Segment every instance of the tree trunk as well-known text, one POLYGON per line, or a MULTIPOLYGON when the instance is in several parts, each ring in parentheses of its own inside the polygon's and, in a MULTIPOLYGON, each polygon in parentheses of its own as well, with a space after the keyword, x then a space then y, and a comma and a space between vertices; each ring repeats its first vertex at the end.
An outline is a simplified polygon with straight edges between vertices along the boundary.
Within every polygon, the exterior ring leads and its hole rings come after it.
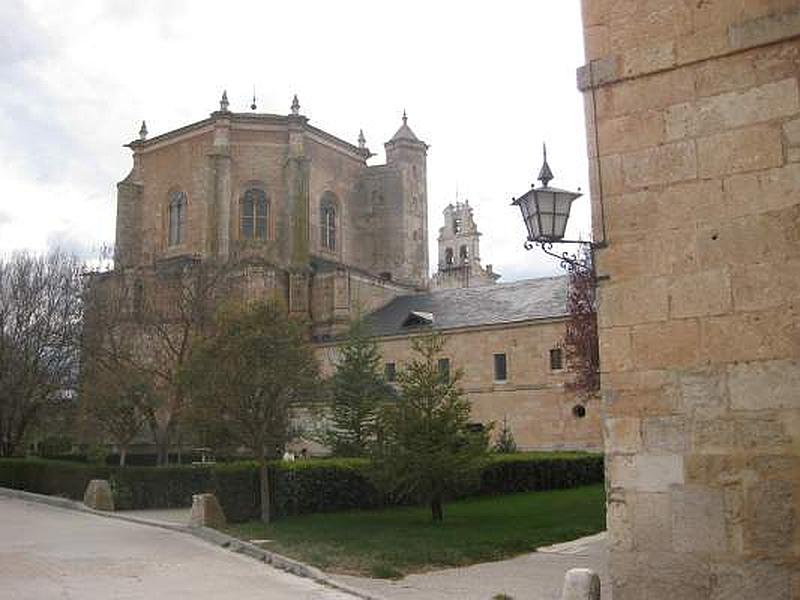
POLYGON ((167 466, 169 463, 170 433, 170 429, 169 425, 156 424, 153 433, 156 449, 156 454, 157 458, 156 462, 157 466, 167 466))
POLYGON ((441 497, 437 496, 432 499, 430 503, 431 510, 432 514, 432 521, 439 522, 443 520, 443 513, 441 497))
POLYGON ((127 448, 127 446, 120 446, 120 451, 119 466, 123 468, 126 464, 127 448))
POLYGON ((259 470, 261 504, 261 521, 268 524, 271 520, 271 515, 270 490, 268 469, 266 460, 262 458, 259 470))

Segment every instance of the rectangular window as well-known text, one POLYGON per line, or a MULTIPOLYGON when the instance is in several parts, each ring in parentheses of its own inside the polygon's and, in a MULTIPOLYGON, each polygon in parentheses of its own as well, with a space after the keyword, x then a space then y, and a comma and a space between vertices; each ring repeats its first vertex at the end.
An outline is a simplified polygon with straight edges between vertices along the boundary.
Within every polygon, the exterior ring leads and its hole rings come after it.
POLYGON ((384 369, 384 375, 387 382, 392 382, 396 381, 396 366, 394 362, 386 362, 384 369))
POLYGON ((449 381, 450 377, 450 362, 448 358, 442 358, 438 360, 438 369, 441 379, 445 381, 449 381))
POLYGON ((561 348, 555 348, 550 350, 550 370, 559 370, 563 369, 563 356, 561 348))
POLYGON ((494 381, 507 381, 507 368, 506 353, 500 353, 498 354, 494 354, 494 381))

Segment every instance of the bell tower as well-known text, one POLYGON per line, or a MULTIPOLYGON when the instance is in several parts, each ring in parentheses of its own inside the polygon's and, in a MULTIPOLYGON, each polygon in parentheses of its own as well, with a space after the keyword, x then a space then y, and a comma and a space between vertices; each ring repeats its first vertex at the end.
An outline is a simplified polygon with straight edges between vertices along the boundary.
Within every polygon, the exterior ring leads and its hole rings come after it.
POLYGON ((495 283, 501 276, 492 271, 491 264, 484 268, 480 264, 479 239, 481 235, 477 228, 469 201, 448 205, 443 212, 444 218, 444 226, 440 228, 438 239, 438 269, 432 280, 432 287, 438 289, 481 286, 495 283))

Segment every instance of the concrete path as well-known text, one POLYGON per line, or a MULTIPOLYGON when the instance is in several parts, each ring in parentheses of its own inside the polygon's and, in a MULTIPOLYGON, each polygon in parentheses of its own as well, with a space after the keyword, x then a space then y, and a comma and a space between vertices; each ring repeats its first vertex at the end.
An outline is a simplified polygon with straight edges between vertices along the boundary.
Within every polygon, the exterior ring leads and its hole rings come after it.
POLYGON ((116 514, 135 518, 161 524, 167 524, 188 525, 191 509, 189 508, 175 508, 171 509, 149 509, 116 511, 116 514))
POLYGON ((0 497, 0 598, 11 600, 80 599, 85 600, 149 600, 155 598, 191 598, 195 600, 218 600, 223 597, 241 600, 352 600, 353 596, 289 574, 243 556, 213 546, 186 534, 11 498, 0 497))
POLYGON ((537 552, 520 556, 513 559, 408 576, 398 582, 340 575, 332 575, 335 580, 390 600, 489 600, 497 594, 505 593, 516 600, 559 600, 566 570, 577 567, 588 567, 598 572, 601 577, 603 600, 611 600, 608 578, 605 533, 570 542, 543 548, 537 552))

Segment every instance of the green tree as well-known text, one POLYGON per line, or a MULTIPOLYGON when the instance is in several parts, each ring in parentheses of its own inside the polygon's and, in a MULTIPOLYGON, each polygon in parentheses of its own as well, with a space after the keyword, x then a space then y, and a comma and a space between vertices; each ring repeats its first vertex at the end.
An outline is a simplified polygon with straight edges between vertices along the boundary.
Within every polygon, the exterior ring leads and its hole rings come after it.
POLYGON ((339 348, 339 359, 336 364, 336 370, 330 381, 331 390, 330 423, 324 438, 334 454, 342 456, 363 456, 367 454, 369 446, 375 438, 378 414, 380 407, 393 397, 393 389, 386 383, 380 370, 382 359, 376 343, 367 337, 363 322, 357 321, 352 325, 347 338, 339 348))
POLYGON ((502 426, 493 447, 493 450, 498 453, 516 453, 518 449, 511 429, 508 425, 506 416, 504 416, 502 426))
POLYGON ((240 311, 223 311, 219 315, 212 334, 197 344, 182 373, 181 379, 188 394, 195 423, 223 423, 234 440, 254 452, 260 462, 262 521, 270 521, 270 496, 267 460, 282 452, 288 439, 291 407, 309 398, 315 393, 318 376, 318 366, 309 343, 306 324, 288 317, 285 310, 273 303, 256 303, 240 311))
POLYGON ((479 470, 487 454, 488 432, 469 428, 470 404, 459 387, 460 371, 443 377, 438 362, 445 340, 441 335, 432 334, 412 340, 412 345, 416 356, 398 376, 401 392, 399 400, 385 408, 382 417, 382 440, 374 449, 375 479, 379 486, 388 491, 413 497, 430 505, 433 521, 443 520, 443 502, 447 495, 479 477, 479 470))

